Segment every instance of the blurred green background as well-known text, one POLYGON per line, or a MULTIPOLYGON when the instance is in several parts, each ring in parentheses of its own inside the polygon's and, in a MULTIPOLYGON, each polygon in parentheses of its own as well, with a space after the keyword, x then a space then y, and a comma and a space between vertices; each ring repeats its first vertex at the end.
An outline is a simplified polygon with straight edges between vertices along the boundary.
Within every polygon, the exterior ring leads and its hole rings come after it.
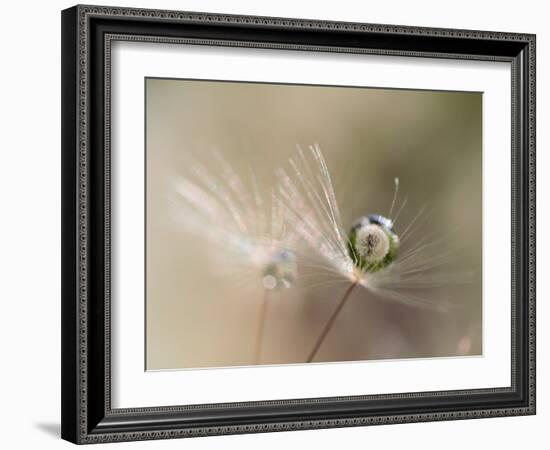
MULTIPOLYGON (((403 232, 424 205, 428 211, 414 239, 438 239, 438 251, 451 253, 446 271, 469 271, 468 282, 421 291, 429 301, 443 297, 454 306, 448 313, 399 304, 358 289, 346 305, 319 352, 316 361, 340 361, 374 359, 477 355, 482 353, 482 93, 265 84, 162 79, 146 79, 147 242, 146 305, 146 369, 236 366, 253 364, 254 340, 263 293, 254 281, 235 272, 215 270, 217 247, 189 232, 175 220, 173 181, 188 171, 189 156, 208 166, 211 153, 218 150, 243 178, 252 167, 262 192, 268 192, 274 182, 273 170, 296 154, 296 145, 319 144, 328 163, 346 230, 360 216, 372 213, 388 214, 394 191, 393 178, 400 177, 399 205, 406 196, 408 201, 395 226, 397 233, 403 232)), ((262 351, 262 364, 302 363, 347 286, 341 283, 322 285, 322 275, 299 278, 294 288, 271 295, 262 351)))

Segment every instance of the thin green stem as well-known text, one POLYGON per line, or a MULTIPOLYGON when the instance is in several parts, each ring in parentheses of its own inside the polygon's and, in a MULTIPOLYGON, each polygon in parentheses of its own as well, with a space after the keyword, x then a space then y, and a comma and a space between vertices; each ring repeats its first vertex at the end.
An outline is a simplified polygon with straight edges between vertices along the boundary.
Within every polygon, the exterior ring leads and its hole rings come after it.
POLYGON ((260 308, 258 324, 256 336, 256 341, 254 353, 254 361, 256 365, 260 363, 263 338, 268 307, 269 297, 269 289, 264 289, 264 293, 262 303, 260 308))
POLYGON ((312 362, 315 357, 317 353, 331 329, 337 317, 347 301, 349 299, 350 295, 357 284, 355 281, 345 292, 337 307, 329 319, 311 352, 307 360, 308 363, 312 362))

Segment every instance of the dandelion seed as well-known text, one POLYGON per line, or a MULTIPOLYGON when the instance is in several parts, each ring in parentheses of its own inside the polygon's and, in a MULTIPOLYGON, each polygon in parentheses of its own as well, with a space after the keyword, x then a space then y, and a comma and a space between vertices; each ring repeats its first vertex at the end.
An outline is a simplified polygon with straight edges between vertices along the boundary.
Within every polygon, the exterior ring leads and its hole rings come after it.
POLYGON ((400 291, 400 289, 420 289, 451 281, 451 278, 442 278, 436 275, 429 276, 425 273, 441 262, 438 257, 426 256, 426 250, 434 245, 434 241, 419 240, 406 251, 402 251, 403 243, 414 233, 417 222, 423 213, 423 208, 399 237, 395 229, 395 222, 407 202, 406 198, 392 220, 392 215, 397 202, 400 179, 394 178, 394 193, 387 217, 375 213, 360 218, 352 226, 348 234, 344 229, 333 185, 327 165, 319 147, 314 144, 305 152, 299 146, 297 156, 289 160, 291 170, 278 169, 278 194, 286 210, 285 217, 289 224, 308 246, 317 253, 331 269, 346 279, 350 284, 322 331, 307 359, 308 363, 313 361, 339 314, 357 286, 391 300, 409 305, 437 308, 442 306, 424 298, 400 291))
POLYGON ((349 237, 348 246, 349 251, 355 265, 365 272, 376 272, 388 266, 396 259, 399 247, 399 238, 393 229, 393 221, 382 216, 373 214, 359 219, 352 227, 349 237))
POLYGON ((264 291, 263 297, 260 307, 253 359, 256 364, 260 363, 262 345, 269 300, 273 291, 289 288, 296 279, 297 271, 296 257, 292 250, 294 235, 288 230, 282 206, 278 198, 272 194, 271 205, 264 198, 258 188, 255 178, 252 174, 246 181, 238 175, 219 153, 213 153, 211 160, 217 170, 208 170, 198 161, 189 161, 189 173, 185 176, 180 176, 175 179, 174 190, 178 195, 174 202, 177 221, 188 231, 196 235, 200 239, 207 239, 212 245, 216 262, 213 267, 234 273, 233 279, 242 279, 248 274, 257 280, 256 286, 264 291))

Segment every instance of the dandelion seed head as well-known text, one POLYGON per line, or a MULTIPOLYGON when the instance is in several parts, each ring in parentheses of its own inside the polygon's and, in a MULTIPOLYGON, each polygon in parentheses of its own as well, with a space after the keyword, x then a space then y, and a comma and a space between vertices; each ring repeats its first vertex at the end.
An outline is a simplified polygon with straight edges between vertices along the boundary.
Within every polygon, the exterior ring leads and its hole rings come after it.
POLYGON ((187 172, 174 178, 174 191, 177 195, 174 201, 174 218, 189 232, 193 234, 199 239, 208 241, 209 256, 216 260, 215 268, 223 274, 242 279, 249 275, 256 277, 257 283, 253 285, 268 289, 289 288, 296 278, 296 258, 290 247, 294 238, 293 232, 287 228, 284 215, 285 211, 277 198, 272 194, 271 200, 258 188, 254 172, 245 177, 239 175, 220 153, 214 152, 209 159, 212 168, 208 169, 199 161, 189 159, 187 172))
POLYGON ((455 272, 450 274, 447 264, 450 250, 447 243, 441 248, 442 242, 431 235, 419 236, 418 232, 426 219, 426 206, 422 207, 408 224, 399 228, 399 235, 394 227, 407 203, 407 197, 400 203, 398 197, 400 179, 394 178, 394 192, 390 207, 385 215, 373 214, 367 215, 354 222, 348 233, 344 226, 328 166, 318 145, 312 145, 305 150, 299 147, 296 157, 290 157, 288 167, 277 170, 278 184, 276 191, 288 228, 293 230, 299 238, 292 243, 298 247, 292 247, 303 260, 304 254, 308 260, 319 257, 311 266, 317 270, 324 270, 330 277, 339 276, 351 283, 356 284, 373 293, 378 297, 408 306, 423 307, 438 311, 447 311, 450 306, 441 293, 441 288, 466 282, 464 274, 455 272))
POLYGON ((389 239, 384 231, 377 225, 372 224, 360 228, 356 234, 355 246, 359 257, 364 259, 369 262, 376 263, 382 261, 388 252, 390 247, 389 239))
POLYGON ((379 215, 370 215, 361 218, 353 224, 349 237, 348 247, 351 256, 355 264, 362 270, 366 272, 375 272, 387 267, 396 259, 399 247, 399 239, 393 228, 393 224, 391 220, 379 215))

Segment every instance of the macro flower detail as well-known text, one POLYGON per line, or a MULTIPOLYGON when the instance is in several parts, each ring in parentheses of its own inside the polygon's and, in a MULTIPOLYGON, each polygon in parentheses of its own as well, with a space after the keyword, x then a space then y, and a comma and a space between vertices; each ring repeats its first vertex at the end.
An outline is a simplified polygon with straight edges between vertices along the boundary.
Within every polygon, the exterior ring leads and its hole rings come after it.
POLYGON ((174 202, 174 209, 178 223, 201 239, 206 239, 213 243, 216 250, 214 257, 219 260, 217 267, 226 268, 241 268, 246 267, 255 271, 258 275, 258 283, 267 289, 288 288, 296 278, 296 269, 295 256, 290 248, 294 237, 287 228, 280 203, 273 197, 270 205, 258 190, 253 174, 246 183, 223 158, 219 153, 213 153, 210 162, 214 166, 219 166, 216 171, 206 169, 203 164, 195 161, 189 163, 189 175, 177 177, 174 183, 177 196, 174 202))
MULTIPOLYGON (((331 364, 374 361, 483 355, 486 335, 486 291, 487 248, 493 248, 495 233, 487 233, 486 207, 499 206, 486 203, 483 158, 483 96, 481 92, 330 84, 291 83, 149 77, 144 81, 144 146, 144 159, 137 158, 144 171, 132 169, 131 140, 113 164, 126 170, 113 188, 113 205, 121 207, 116 219, 117 250, 130 248, 130 260, 113 261, 118 275, 145 278, 135 286, 144 292, 145 370, 242 368, 253 377, 267 372, 256 367, 304 364, 310 376, 326 371, 307 362, 331 364)), ((121 300, 131 302, 135 294, 116 284, 121 300)), ((283 390, 278 378, 266 388, 283 390)), ((269 373, 293 372, 282 367, 269 373)))
POLYGON ((349 285, 326 324, 307 359, 312 362, 340 312, 358 285, 382 298, 399 302, 406 305, 432 308, 436 310, 443 310, 447 305, 411 293, 415 289, 425 289, 460 279, 437 271, 444 262, 445 255, 431 252, 439 242, 431 236, 411 240, 411 236, 417 230, 418 220, 424 212, 423 207, 399 236, 395 229, 395 223, 408 200, 403 201, 394 216, 392 215, 397 199, 399 180, 395 179, 393 200, 388 215, 369 214, 360 218, 352 225, 349 233, 345 232, 330 173, 320 148, 316 145, 308 147, 307 152, 298 147, 297 156, 289 159, 290 169, 278 169, 277 174, 279 183, 277 192, 286 210, 285 217, 290 226, 301 238, 308 248, 318 254, 326 266, 326 271, 348 280, 349 285), (408 248, 403 248, 405 242, 408 248))
POLYGON ((396 259, 399 247, 399 238, 393 229, 393 223, 391 220, 379 215, 372 214, 365 217, 361 217, 352 227, 349 236, 348 248, 351 256, 355 264, 362 270, 366 272, 375 272, 388 266, 396 259))
POLYGON ((177 222, 199 239, 207 239, 214 250, 211 255, 216 261, 214 267, 229 274, 231 279, 251 281, 250 285, 263 290, 263 298, 260 308, 254 356, 255 363, 259 363, 270 292, 290 288, 297 276, 297 267, 296 256, 291 249, 296 236, 288 229, 281 203, 272 195, 271 202, 267 202, 257 187, 256 178, 252 175, 247 179, 238 175, 230 164, 219 153, 214 152, 207 163, 217 170, 208 169, 199 161, 190 161, 188 165, 188 176, 178 176, 175 182, 175 191, 178 195, 174 200, 174 209, 177 222))

